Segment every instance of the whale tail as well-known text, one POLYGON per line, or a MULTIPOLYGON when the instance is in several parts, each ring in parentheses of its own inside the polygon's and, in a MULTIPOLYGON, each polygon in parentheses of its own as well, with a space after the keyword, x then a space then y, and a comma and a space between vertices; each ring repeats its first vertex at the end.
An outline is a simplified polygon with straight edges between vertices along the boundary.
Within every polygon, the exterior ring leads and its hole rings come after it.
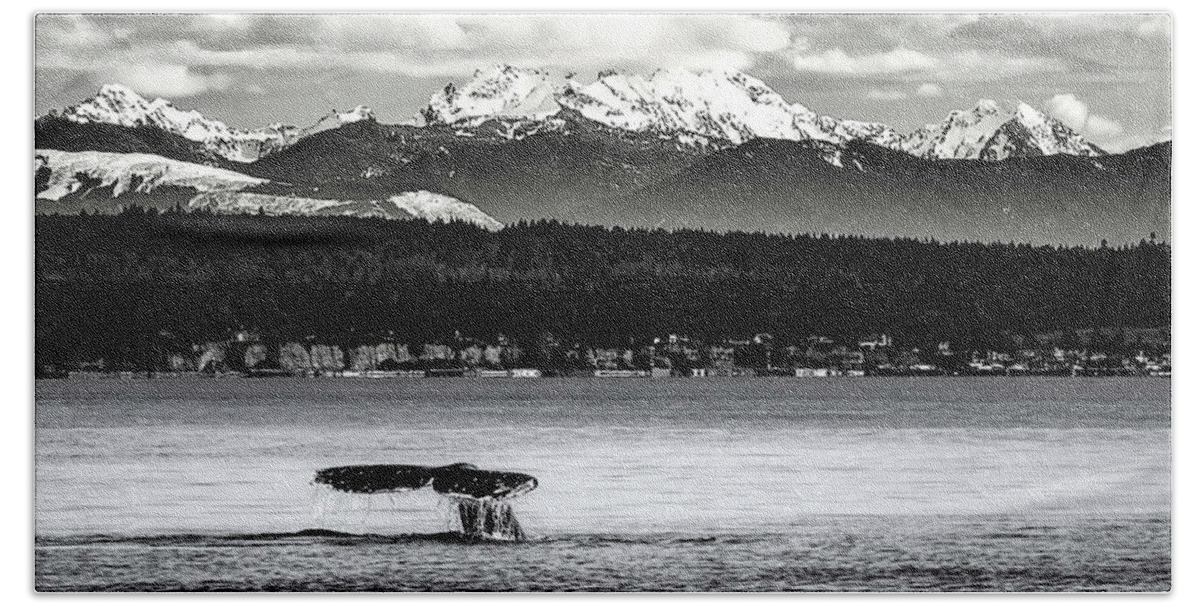
POLYGON ((527 538, 508 500, 530 492, 538 486, 537 478, 526 474, 513 472, 481 470, 471 463, 456 463, 440 467, 429 467, 417 465, 357 465, 328 468, 317 471, 313 480, 314 484, 353 494, 373 494, 407 492, 431 486, 434 491, 448 498, 451 506, 451 519, 456 521, 466 538, 517 541, 527 538))

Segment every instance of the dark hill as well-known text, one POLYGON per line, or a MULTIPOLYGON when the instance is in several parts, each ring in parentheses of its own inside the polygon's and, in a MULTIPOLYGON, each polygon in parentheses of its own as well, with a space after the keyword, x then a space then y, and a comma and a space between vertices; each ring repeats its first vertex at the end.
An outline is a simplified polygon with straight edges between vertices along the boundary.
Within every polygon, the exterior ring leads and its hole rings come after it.
POLYGON ((375 198, 406 190, 431 190, 471 202, 503 222, 544 218, 587 224, 804 233, 860 234, 966 240, 1096 244, 1104 238, 1113 243, 1134 242, 1153 233, 1170 238, 1170 144, 1094 159, 1064 155, 989 161, 928 161, 865 143, 855 143, 843 148, 812 142, 758 139, 737 147, 714 151, 682 146, 671 140, 613 130, 576 118, 563 131, 545 130, 515 140, 496 135, 502 128, 493 124, 473 128, 390 126, 365 121, 317 134, 250 166, 249 173, 290 184, 266 187, 273 192, 340 198, 375 198))
POLYGON ((626 221, 633 224, 709 228, 724 226, 767 231, 925 237, 954 240, 1098 244, 1103 238, 1115 243, 1134 242, 1153 233, 1170 238, 1170 145, 1165 144, 1096 159, 1064 155, 996 161, 927 161, 867 144, 850 145, 842 154, 840 168, 827 163, 811 143, 763 139, 715 153, 662 182, 613 200, 609 208, 627 213, 626 221))
POLYGON ((250 174, 296 185, 267 187, 272 192, 317 195, 333 198, 373 198, 410 190, 430 190, 473 203, 502 222, 544 218, 583 222, 607 215, 605 210, 594 208, 599 202, 623 191, 648 186, 675 173, 701 156, 699 150, 679 147, 674 142, 605 129, 584 122, 570 123, 565 131, 538 132, 513 140, 495 134, 503 128, 490 122, 468 131, 472 136, 455 135, 465 130, 439 126, 428 127, 392 126, 363 121, 307 137, 290 148, 256 162, 247 170, 250 174))
POLYGON ((73 152, 90 151, 125 153, 148 153, 182 161, 221 167, 233 170, 239 170, 240 165, 224 159, 208 150, 201 144, 152 126, 129 127, 100 123, 78 123, 54 116, 44 116, 35 120, 35 148, 73 152))
MULTIPOLYGON (((47 116, 35 122, 36 146, 71 151, 147 152, 185 161, 216 165, 274 181, 255 190, 269 193, 346 200, 380 199, 404 191, 425 190, 445 194, 473 204, 504 223, 545 218, 584 224, 633 227, 684 227, 720 231, 853 234, 957 240, 1084 244, 1136 242, 1153 232, 1169 240, 1171 144, 1160 144, 1122 154, 1091 158, 1064 155, 988 161, 930 161, 860 142, 841 147, 821 143, 763 139, 724 149, 683 146, 675 140, 611 129, 577 116, 567 116, 565 127, 531 123, 514 126, 491 122, 475 127, 381 125, 363 120, 306 137, 290 147, 247 165, 221 160, 196 143, 154 128, 74 123, 47 116)), ((138 203, 165 207, 156 198, 138 203)))

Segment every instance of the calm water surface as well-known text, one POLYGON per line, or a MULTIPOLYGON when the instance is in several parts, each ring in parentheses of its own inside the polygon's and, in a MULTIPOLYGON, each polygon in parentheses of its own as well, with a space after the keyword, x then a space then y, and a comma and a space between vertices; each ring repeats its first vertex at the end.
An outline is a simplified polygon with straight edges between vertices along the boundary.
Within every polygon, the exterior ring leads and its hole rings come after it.
POLYGON ((36 383, 36 584, 39 589, 544 590, 1167 590, 1170 584, 1170 383, 1156 379, 894 379, 471 380, 51 380, 36 383), (308 484, 315 469, 343 464, 394 463, 442 464, 461 461, 537 475, 541 487, 513 503, 533 541, 525 544, 465 543, 447 536, 446 508, 430 490, 395 496, 356 497, 325 492, 308 484))

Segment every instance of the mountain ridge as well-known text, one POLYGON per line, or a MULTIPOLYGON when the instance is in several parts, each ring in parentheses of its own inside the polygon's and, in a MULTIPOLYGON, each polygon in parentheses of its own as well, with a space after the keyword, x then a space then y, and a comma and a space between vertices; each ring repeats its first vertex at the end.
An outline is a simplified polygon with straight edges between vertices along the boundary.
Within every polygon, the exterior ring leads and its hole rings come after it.
POLYGON ((169 101, 162 98, 148 100, 131 89, 119 84, 107 84, 102 86, 95 96, 60 111, 53 112, 48 116, 78 123, 97 123, 131 127, 151 126, 202 144, 210 151, 230 161, 248 163, 322 129, 333 122, 344 124, 361 120, 375 120, 371 109, 361 105, 345 113, 335 110, 320 118, 312 126, 303 128, 276 123, 260 129, 250 130, 231 127, 219 120, 208 118, 196 110, 180 110, 169 101))
MULTIPOLYGON (((789 101, 757 78, 736 70, 657 70, 648 77, 607 70, 598 73, 596 81, 586 85, 571 78, 557 79, 545 70, 530 70, 504 64, 477 70, 467 82, 446 84, 420 112, 427 124, 473 128, 491 120, 504 125, 509 137, 523 136, 527 131, 560 129, 567 112, 612 128, 674 138, 685 144, 727 147, 758 137, 797 140, 811 139, 846 145, 850 141, 865 141, 927 159, 972 158, 997 161, 1012 156, 1067 154, 1094 156, 1106 153, 1066 125, 1020 100, 1010 107, 982 98, 972 109, 952 111, 945 119, 903 134, 887 124, 820 115, 801 104, 789 101)), ((376 120, 371 109, 361 105, 347 112, 331 111, 306 128, 277 123, 255 130, 235 128, 191 110, 184 112, 160 97, 150 101, 123 85, 109 83, 92 98, 51 114, 78 123, 101 123, 132 127, 150 125, 201 143, 225 159, 246 164, 283 149, 314 133, 360 120, 376 120)))
POLYGON ((685 227, 712 230, 758 230, 1061 243, 1136 241, 1152 231, 1170 238, 1170 145, 1111 155, 1026 103, 1004 104, 986 99, 904 136, 887 125, 822 116, 790 102, 758 80, 735 70, 700 72, 661 70, 646 78, 607 71, 587 86, 566 78, 560 87, 549 73, 497 65, 459 86, 451 84, 431 98, 424 125, 382 125, 365 106, 319 120, 311 131, 251 162, 236 162, 216 153, 210 145, 141 121, 132 127, 46 115, 34 121, 38 149, 155 154, 181 161, 234 170, 260 182, 245 189, 249 194, 296 199, 302 208, 384 201, 405 192, 427 192, 470 204, 501 223, 541 219, 625 227, 685 227))
POLYGON ((1066 125, 1020 101, 1010 108, 992 100, 980 100, 972 110, 956 110, 942 121, 903 134, 886 124, 820 115, 800 103, 790 102, 757 78, 733 69, 694 72, 686 70, 656 70, 649 78, 607 70, 599 73, 595 82, 585 85, 569 78, 556 88, 548 72, 499 65, 477 71, 465 84, 451 84, 432 96, 423 113, 428 123, 474 126, 487 119, 553 122, 561 110, 569 110, 598 123, 625 130, 671 136, 690 144, 715 141, 738 145, 754 138, 825 141, 843 145, 851 141, 863 141, 930 159, 962 158, 1001 160, 1010 156, 1047 155, 1061 153, 1092 156, 1105 153, 1066 125), (550 101, 559 109, 549 109, 550 101))

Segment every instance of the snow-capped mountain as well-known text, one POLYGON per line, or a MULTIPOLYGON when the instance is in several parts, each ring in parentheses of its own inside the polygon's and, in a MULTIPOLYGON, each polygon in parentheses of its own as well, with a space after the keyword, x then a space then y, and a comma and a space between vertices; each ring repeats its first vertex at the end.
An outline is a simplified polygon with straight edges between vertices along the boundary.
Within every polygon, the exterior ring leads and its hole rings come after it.
POLYGON ((127 87, 117 84, 110 84, 102 86, 96 96, 61 111, 58 116, 77 123, 103 123, 129 127, 152 126, 203 144, 215 153, 227 159, 238 162, 251 162, 264 155, 281 149, 303 137, 320 130, 374 117, 369 108, 360 106, 346 113, 333 112, 306 129, 277 123, 259 130, 247 130, 231 127, 218 120, 206 118, 196 110, 179 110, 170 101, 160 98, 148 100, 127 87))
MULTIPOLYGON (((952 112, 945 120, 904 135, 886 124, 822 116, 799 103, 792 103, 758 79, 735 70, 702 71, 658 70, 648 77, 605 71, 591 85, 556 77, 547 72, 500 65, 476 71, 466 83, 449 85, 434 95, 422 113, 427 124, 451 126, 458 137, 496 136, 512 139, 567 130, 567 118, 580 119, 606 128, 675 140, 685 145, 720 149, 760 138, 822 142, 839 145, 859 140, 927 159, 968 159, 999 160, 1003 158, 1059 154, 1095 156, 1105 152, 1066 126, 1021 101, 1011 107, 983 99, 972 109, 952 112), (487 122, 487 133, 478 130, 487 122)), ((245 163, 281 150, 312 134, 362 120, 375 120, 371 109, 361 105, 347 112, 332 111, 307 127, 278 124, 255 130, 237 129, 193 111, 180 110, 161 97, 150 101, 121 85, 104 85, 96 96, 55 115, 75 123, 102 123, 129 127, 152 126, 202 144, 209 150, 229 160, 245 163)), ((827 155, 830 163, 838 164, 836 149, 827 155)))
POLYGON ((475 126, 486 120, 525 119, 542 120, 557 112, 559 107, 555 100, 556 92, 549 73, 539 70, 525 70, 505 65, 477 70, 471 79, 461 86, 452 83, 431 97, 429 104, 422 113, 428 123, 454 124, 475 126))
POLYGON ((187 203, 187 209, 231 214, 260 213, 271 216, 287 215, 373 217, 389 219, 420 219, 432 222, 464 221, 492 231, 502 229, 503 225, 474 206, 450 197, 423 191, 402 193, 385 201, 369 200, 332 200, 243 192, 224 191, 199 194, 187 203))
POLYGON ((256 178, 229 170, 175 160, 152 154, 93 152, 67 152, 55 150, 35 150, 35 173, 47 171, 45 186, 34 197, 56 201, 87 186, 111 193, 110 197, 118 197, 128 192, 147 193, 164 186, 194 189, 198 192, 241 190, 256 185, 265 184, 268 180, 256 178))
MULTIPOLYGON (((735 70, 702 71, 657 70, 649 78, 610 71, 601 72, 595 82, 585 85, 571 79, 556 88, 547 72, 500 66, 478 71, 462 86, 451 84, 432 98, 424 114, 428 123, 474 127, 488 120, 523 121, 527 132, 531 122, 551 123, 567 113, 615 129, 673 138, 690 145, 735 146, 757 138, 823 142, 840 145, 859 140, 927 159, 968 159, 999 160, 1003 158, 1059 154, 1093 156, 1105 153, 1062 123, 1019 101, 1012 109, 990 100, 982 100, 970 110, 952 112, 946 120, 904 135, 886 124, 822 116, 799 103, 792 103, 758 79, 735 70)), ((828 161, 838 165, 838 154, 829 153, 828 161)))
POLYGON ((613 127, 634 131, 649 131, 667 135, 689 134, 727 141, 737 145, 755 138, 828 141, 834 143, 844 143, 850 139, 860 138, 882 145, 899 140, 898 135, 884 125, 844 122, 833 118, 820 116, 800 103, 790 103, 760 80, 734 70, 694 72, 679 70, 659 70, 647 78, 610 72, 602 74, 596 82, 585 86, 570 81, 558 98, 559 103, 594 121, 613 127))
POLYGON ((493 231, 505 223, 546 218, 596 225, 892 235, 954 239, 1089 243, 1101 238, 1137 240, 1141 234, 1170 232, 1170 146, 1109 155, 1060 122, 1024 103, 984 101, 907 135, 884 124, 825 116, 784 98, 761 81, 736 71, 659 71, 645 78, 604 71, 592 84, 499 65, 434 95, 424 113, 424 126, 379 124, 366 107, 332 113, 305 130, 275 124, 261 147, 284 146, 254 162, 237 166, 209 150, 229 140, 230 128, 159 100, 147 101, 120 87, 106 87, 97 99, 35 122, 35 137, 41 158, 35 178, 43 212, 110 211, 129 204, 170 210, 181 204, 225 213, 346 215, 469 221, 493 231))
POLYGON ((650 133, 665 137, 675 137, 689 144, 705 144, 712 140, 737 145, 754 138, 813 140, 842 143, 856 138, 896 149, 902 137, 886 125, 820 116, 801 104, 791 103, 756 78, 734 70, 695 72, 680 70, 658 70, 648 78, 609 71, 601 72, 596 82, 586 85, 570 79, 560 87, 552 87, 548 73, 503 66, 480 71, 460 88, 452 84, 432 98, 424 113, 430 123, 475 125, 489 119, 548 119, 563 109, 601 125, 627 131, 650 133))
POLYGON ((966 159, 999 160, 1011 157, 1039 156, 1057 154, 1070 154, 1080 156, 1095 156, 1105 154, 1102 150, 1065 125, 1022 102, 1010 109, 993 100, 982 99, 970 110, 952 112, 943 122, 926 126, 910 134, 903 143, 902 149, 918 157, 929 159, 966 159))

